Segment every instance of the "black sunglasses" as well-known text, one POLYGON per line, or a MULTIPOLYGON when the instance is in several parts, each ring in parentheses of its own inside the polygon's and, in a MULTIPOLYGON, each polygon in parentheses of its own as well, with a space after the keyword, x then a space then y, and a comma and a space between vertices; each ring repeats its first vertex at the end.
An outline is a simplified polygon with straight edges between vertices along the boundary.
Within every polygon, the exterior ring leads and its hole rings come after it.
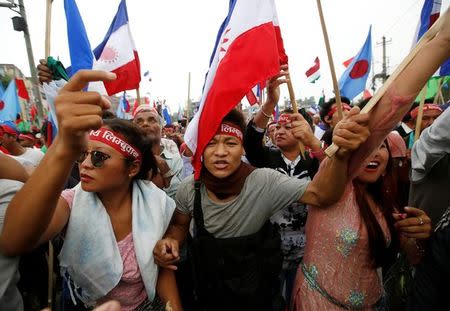
POLYGON ((89 154, 92 165, 96 168, 99 168, 103 166, 104 162, 108 159, 112 157, 111 156, 100 151, 94 151, 96 150, 92 151, 84 151, 76 161, 76 163, 81 164, 86 159, 89 154))

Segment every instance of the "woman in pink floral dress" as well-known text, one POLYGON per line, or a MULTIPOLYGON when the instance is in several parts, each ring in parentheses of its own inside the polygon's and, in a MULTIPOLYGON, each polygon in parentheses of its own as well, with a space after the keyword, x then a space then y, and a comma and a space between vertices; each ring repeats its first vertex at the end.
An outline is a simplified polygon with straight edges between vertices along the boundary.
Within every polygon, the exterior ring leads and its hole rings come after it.
POLYGON ((345 193, 339 202, 333 205, 324 207, 310 206, 306 228, 308 239, 302 264, 299 268, 295 287, 293 293, 294 310, 375 310, 384 290, 377 270, 381 265, 388 252, 388 246, 398 244, 411 250, 416 247, 417 239, 427 238, 430 232, 430 219, 420 210, 406 207, 404 214, 393 214, 396 207, 390 175, 389 150, 385 142, 380 146, 386 136, 408 110, 413 100, 427 80, 450 55, 450 10, 446 11, 441 29, 436 37, 426 44, 394 82, 389 90, 372 111, 370 121, 371 136, 352 157, 349 166, 349 180, 345 193))

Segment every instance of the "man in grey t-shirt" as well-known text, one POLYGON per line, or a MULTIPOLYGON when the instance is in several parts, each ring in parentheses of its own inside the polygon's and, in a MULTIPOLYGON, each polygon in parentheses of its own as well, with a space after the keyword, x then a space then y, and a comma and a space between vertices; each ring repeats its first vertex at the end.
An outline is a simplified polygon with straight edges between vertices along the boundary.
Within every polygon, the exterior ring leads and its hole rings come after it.
MULTIPOLYGON (((357 149, 368 137, 368 115, 360 114, 356 107, 344 120, 336 125, 334 142, 341 147, 335 157, 324 161, 325 171, 310 182, 291 178, 278 172, 267 169, 256 169, 240 162, 244 151, 242 139, 245 126, 241 112, 233 110, 223 119, 222 123, 203 151, 203 165, 200 177, 201 185, 199 191, 201 196, 200 207, 196 207, 196 225, 198 229, 194 235, 194 242, 197 234, 207 231, 206 235, 209 240, 220 239, 220 243, 228 239, 236 246, 241 238, 259 233, 274 213, 297 201, 318 206, 332 204, 342 196, 347 178, 347 164, 351 151, 357 149)), ((174 265, 179 259, 179 244, 183 242, 189 229, 195 199, 193 178, 187 178, 181 183, 176 196, 177 208, 164 239, 158 242, 154 249, 155 260, 160 266, 176 269, 174 265)), ((291 116, 293 131, 304 123, 298 113, 291 116)), ((228 304, 239 295, 224 300, 225 294, 213 292, 207 295, 219 297, 228 304)), ((254 299, 267 299, 262 292, 250 297, 254 299)), ((215 288, 225 288, 228 284, 216 285, 221 280, 215 279, 215 288)), ((241 299, 240 304, 257 305, 241 299)), ((214 309, 226 308, 219 303, 215 304, 214 309)), ((214 248, 211 252, 217 251, 214 242, 208 245, 214 248)), ((233 283, 239 282, 239 277, 233 276, 233 283)), ((219 260, 217 268, 223 269, 219 260)), ((213 310, 208 306, 205 310, 213 310)), ((264 276, 260 276, 264 281, 264 276)))

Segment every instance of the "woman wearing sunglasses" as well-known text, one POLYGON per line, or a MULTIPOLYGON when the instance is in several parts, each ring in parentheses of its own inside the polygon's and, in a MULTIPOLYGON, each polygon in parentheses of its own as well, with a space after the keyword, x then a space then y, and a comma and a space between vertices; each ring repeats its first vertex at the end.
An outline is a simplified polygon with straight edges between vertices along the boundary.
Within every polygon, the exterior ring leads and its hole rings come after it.
POLYGON ((156 172, 156 163, 149 144, 136 126, 129 122, 117 119, 101 121, 102 109, 106 109, 111 105, 95 92, 80 92, 89 81, 107 81, 115 79, 115 74, 97 71, 79 71, 65 86, 55 100, 59 127, 57 138, 32 176, 11 202, 8 208, 4 227, 0 239, 0 251, 7 256, 17 255, 28 251, 62 233, 64 237, 64 243, 59 257, 62 274, 73 301, 80 300, 87 306, 94 306, 109 300, 119 300, 123 310, 161 310, 169 300, 174 311, 181 309, 173 273, 162 269, 158 270, 154 262, 152 252, 154 245, 164 235, 175 207, 174 201, 147 179, 148 175, 156 172), (74 161, 79 163, 81 182, 73 189, 61 192, 74 161))

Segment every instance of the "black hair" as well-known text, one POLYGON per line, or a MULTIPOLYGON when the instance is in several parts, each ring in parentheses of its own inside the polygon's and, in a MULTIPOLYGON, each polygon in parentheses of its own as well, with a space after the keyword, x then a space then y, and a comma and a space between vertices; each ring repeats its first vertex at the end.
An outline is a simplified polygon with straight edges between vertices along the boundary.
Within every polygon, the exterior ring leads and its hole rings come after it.
MULTIPOLYGON (((103 121, 104 125, 107 127, 123 136, 124 139, 130 144, 137 148, 141 152, 142 156, 142 163, 140 169, 138 173, 133 179, 148 179, 150 171, 152 178, 157 172, 157 167, 155 158, 152 152, 152 144, 150 140, 149 140, 138 126, 127 120, 115 118, 116 119, 107 119, 103 121)), ((130 159, 127 161, 131 164, 133 160, 130 159)))
POLYGON ((361 111, 364 107, 365 107, 372 97, 372 96, 369 97, 364 99, 357 104, 357 107, 359 107, 361 111))
POLYGON ((404 209, 399 204, 397 181, 393 167, 390 148, 387 139, 384 141, 389 155, 384 177, 380 176, 374 183, 367 184, 366 188, 355 179, 353 182, 356 200, 364 223, 367 229, 369 241, 369 249, 373 267, 385 266, 393 259, 399 248, 397 233, 394 226, 395 221, 392 215, 396 209, 401 211, 404 209), (386 241, 385 236, 379 223, 366 197, 365 192, 367 192, 380 209, 386 221, 391 237, 391 244, 387 251, 386 241))
POLYGON ((227 122, 232 123, 232 124, 237 126, 244 134, 246 126, 245 124, 245 120, 244 117, 242 113, 236 109, 233 109, 223 118, 222 122, 227 122))
POLYGON ((112 112, 108 110, 103 110, 102 114, 102 118, 103 120, 112 119, 116 118, 115 114, 112 112))
MULTIPOLYGON (((336 98, 334 97, 332 98, 331 98, 326 102, 322 105, 321 105, 319 114, 322 121, 325 122, 325 117, 327 116, 331 109, 332 105, 336 103, 336 98)), ((351 105, 351 102, 349 98, 345 97, 341 97, 341 102, 346 104, 351 105)))
POLYGON ((410 112, 414 109, 419 106, 419 103, 418 102, 414 102, 406 114, 403 116, 402 121, 402 122, 406 123, 410 121, 411 119, 411 117, 410 112))

